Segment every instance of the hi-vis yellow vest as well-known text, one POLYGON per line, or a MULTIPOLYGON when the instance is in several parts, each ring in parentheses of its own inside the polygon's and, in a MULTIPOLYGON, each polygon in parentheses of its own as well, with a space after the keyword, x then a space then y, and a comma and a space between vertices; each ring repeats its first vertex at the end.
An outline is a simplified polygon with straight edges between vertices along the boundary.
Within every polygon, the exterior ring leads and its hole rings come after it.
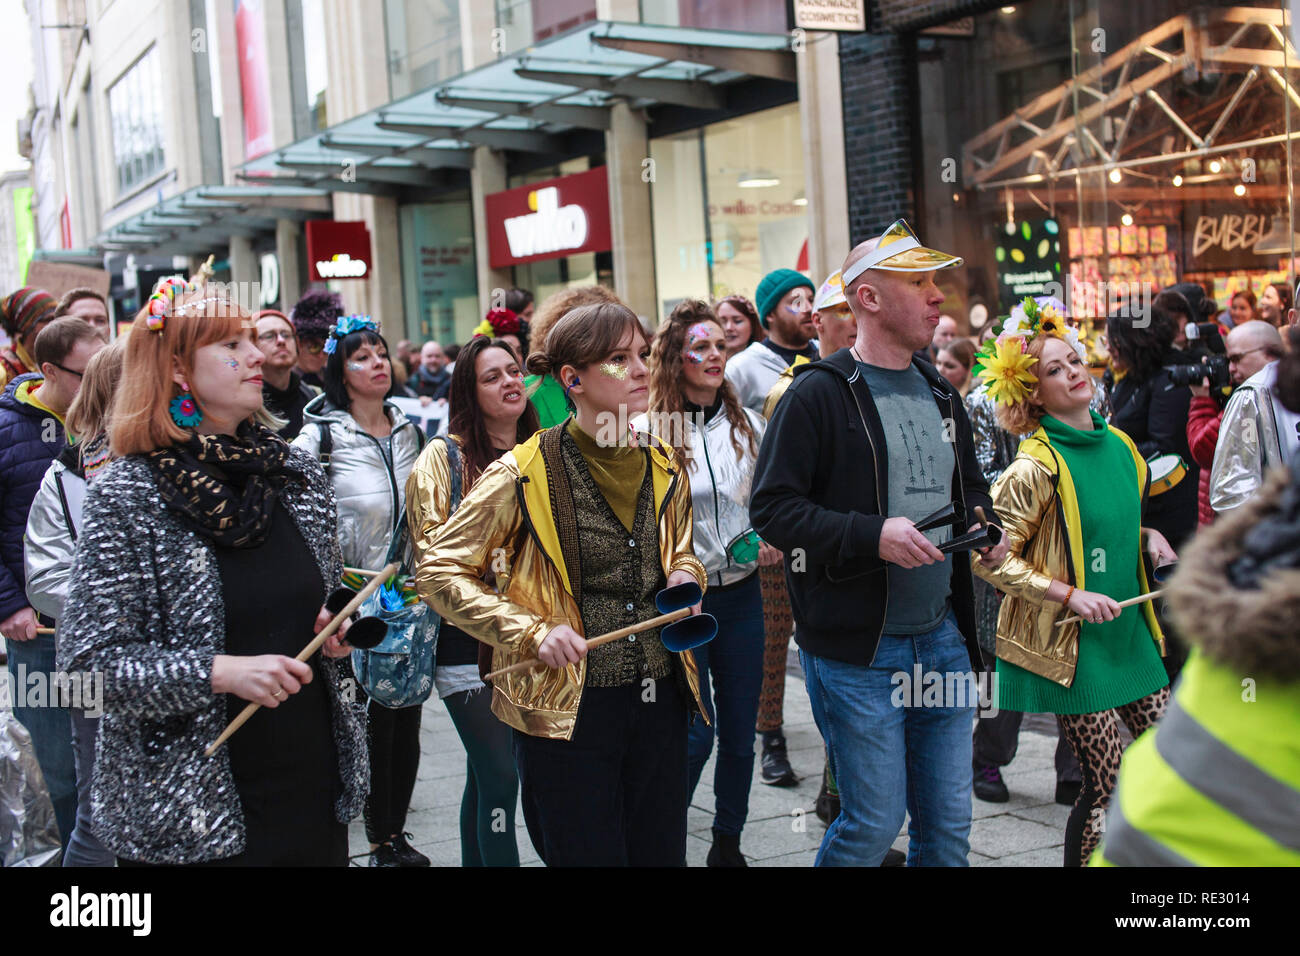
POLYGON ((1300 866, 1300 684, 1272 682, 1261 676, 1248 685, 1239 669, 1222 666, 1193 651, 1163 719, 1129 748, 1122 760, 1117 789, 1106 819, 1104 842, 1092 858, 1091 866, 1300 866))

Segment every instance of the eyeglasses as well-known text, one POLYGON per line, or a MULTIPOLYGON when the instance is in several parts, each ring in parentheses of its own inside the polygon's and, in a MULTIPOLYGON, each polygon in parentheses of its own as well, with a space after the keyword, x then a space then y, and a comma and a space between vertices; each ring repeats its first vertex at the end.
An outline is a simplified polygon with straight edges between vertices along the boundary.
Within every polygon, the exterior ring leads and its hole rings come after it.
POLYGON ((302 342, 302 347, 308 354, 315 355, 320 354, 324 348, 325 341, 310 339, 302 342))
POLYGON ((257 336, 257 341, 261 343, 271 344, 281 339, 285 341, 292 341, 296 338, 296 334, 291 331, 268 331, 257 336))
POLYGON ((1227 359, 1230 364, 1239 364, 1243 360, 1245 356, 1265 348, 1265 346, 1261 346, 1241 353, 1231 354, 1226 355, 1227 359))
POLYGON ((72 369, 70 369, 57 362, 51 362, 50 364, 64 372, 74 375, 80 379, 84 377, 84 370, 79 371, 72 369))

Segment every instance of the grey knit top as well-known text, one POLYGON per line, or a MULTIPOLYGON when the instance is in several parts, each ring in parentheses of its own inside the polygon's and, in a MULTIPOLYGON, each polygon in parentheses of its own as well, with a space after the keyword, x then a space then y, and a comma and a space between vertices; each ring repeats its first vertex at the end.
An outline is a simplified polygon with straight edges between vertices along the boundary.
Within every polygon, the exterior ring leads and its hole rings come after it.
MULTIPOLYGON (((227 721, 227 698, 211 689, 213 655, 225 653, 225 608, 218 564, 212 544, 177 515, 165 509, 145 458, 131 455, 108 466, 88 489, 67 602, 59 627, 59 669, 102 677, 102 709, 92 787, 92 820, 101 842, 119 856, 150 863, 177 864, 230 857, 245 850, 245 828, 226 746, 207 758, 203 750, 220 735, 227 721)), ((318 564, 322 602, 337 585, 343 570, 336 531, 336 505, 331 485, 314 457, 295 447, 287 465, 305 475, 304 482, 289 481, 281 499, 318 564)), ((323 657, 319 671, 326 679, 342 789, 334 808, 338 821, 346 823, 358 814, 370 786, 364 712, 339 661, 323 657)))

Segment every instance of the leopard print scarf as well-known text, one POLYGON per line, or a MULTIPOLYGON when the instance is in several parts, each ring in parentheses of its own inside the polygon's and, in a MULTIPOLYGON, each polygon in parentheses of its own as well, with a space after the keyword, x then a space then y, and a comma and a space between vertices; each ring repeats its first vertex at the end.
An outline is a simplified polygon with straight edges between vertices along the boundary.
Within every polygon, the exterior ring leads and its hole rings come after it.
POLYGON ((259 424, 241 424, 236 436, 192 434, 185 443, 154 451, 147 456, 165 506, 186 518, 199 532, 219 545, 236 548, 256 547, 266 540, 278 496, 289 480, 303 480, 301 472, 287 466, 290 446, 271 430, 259 424))

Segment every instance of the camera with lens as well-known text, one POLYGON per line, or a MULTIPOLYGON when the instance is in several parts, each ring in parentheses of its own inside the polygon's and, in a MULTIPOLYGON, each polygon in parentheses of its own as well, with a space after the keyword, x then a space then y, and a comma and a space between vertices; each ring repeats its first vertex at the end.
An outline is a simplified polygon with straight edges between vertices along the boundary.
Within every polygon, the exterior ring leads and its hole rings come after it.
POLYGON ((1189 323, 1186 327, 1188 346, 1185 354, 1190 361, 1180 364, 1167 366, 1172 384, 1176 386, 1189 386, 1203 383, 1208 385, 1211 395, 1221 407, 1226 403, 1233 389, 1226 348, 1215 322, 1189 323))

